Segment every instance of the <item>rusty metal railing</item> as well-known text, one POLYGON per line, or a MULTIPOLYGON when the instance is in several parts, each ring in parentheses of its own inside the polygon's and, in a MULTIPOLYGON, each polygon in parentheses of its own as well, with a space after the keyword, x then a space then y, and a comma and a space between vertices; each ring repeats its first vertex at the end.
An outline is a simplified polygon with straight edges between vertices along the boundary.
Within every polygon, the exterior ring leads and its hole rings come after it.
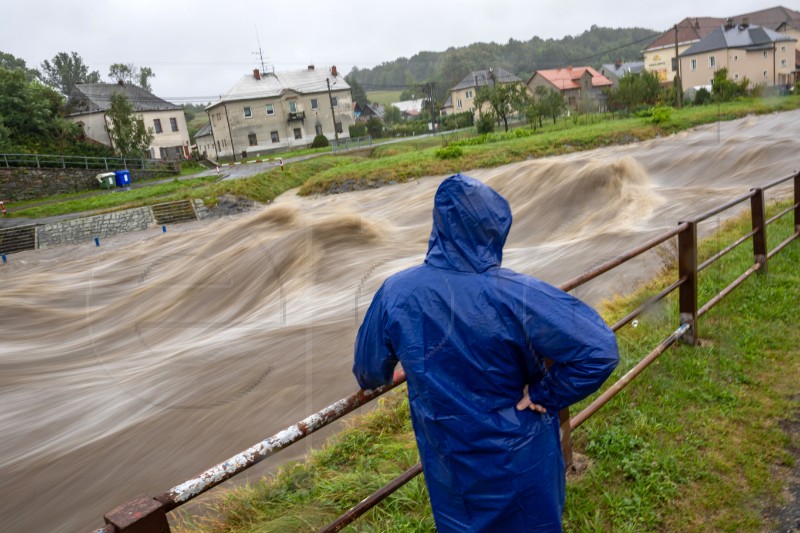
MULTIPOLYGON (((611 326, 615 332, 639 317, 646 309, 675 291, 679 291, 679 326, 666 338, 623 376, 574 417, 570 417, 568 408, 560 413, 563 452, 566 464, 572 464, 571 432, 582 424, 630 383, 671 346, 679 341, 695 344, 697 340, 697 320, 755 272, 766 272, 768 260, 800 235, 800 171, 751 191, 676 227, 652 239, 620 256, 560 285, 561 290, 569 291, 586 283, 622 264, 677 237, 678 241, 678 279, 611 326), (751 204, 752 231, 702 263, 697 262, 697 224, 748 200, 751 204), (698 272, 717 261, 750 238, 753 239, 754 265, 698 309, 698 272), (794 180, 794 204, 771 218, 765 219, 764 191, 794 180), (794 211, 794 233, 771 250, 767 250, 766 228, 780 218, 794 211)), ((405 375, 401 370, 396 372, 392 383, 380 388, 356 392, 215 466, 155 497, 139 496, 105 514, 106 527, 96 531, 104 533, 140 533, 169 532, 167 513, 272 455, 344 416, 404 382, 405 375)), ((350 524, 421 472, 422 468, 418 463, 319 531, 327 533, 338 531, 350 524)))

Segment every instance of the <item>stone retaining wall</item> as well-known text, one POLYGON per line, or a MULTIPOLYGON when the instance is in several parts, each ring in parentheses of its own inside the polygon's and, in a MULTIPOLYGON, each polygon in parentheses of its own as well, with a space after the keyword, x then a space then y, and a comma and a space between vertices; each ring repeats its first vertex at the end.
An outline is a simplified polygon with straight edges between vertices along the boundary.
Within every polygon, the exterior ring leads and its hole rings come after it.
MULTIPOLYGON (((13 168, 0 168, 0 199, 7 202, 29 200, 40 198, 56 194, 63 194, 98 189, 99 185, 94 176, 107 171, 100 169, 51 169, 13 168)), ((145 170, 131 170, 131 180, 135 181, 167 175, 163 172, 145 170)))
POLYGON ((149 206, 88 217, 72 219, 56 223, 42 225, 37 227, 37 241, 38 249, 67 244, 75 244, 90 241, 96 237, 103 238, 127 232, 146 229, 155 223, 152 210, 149 206))

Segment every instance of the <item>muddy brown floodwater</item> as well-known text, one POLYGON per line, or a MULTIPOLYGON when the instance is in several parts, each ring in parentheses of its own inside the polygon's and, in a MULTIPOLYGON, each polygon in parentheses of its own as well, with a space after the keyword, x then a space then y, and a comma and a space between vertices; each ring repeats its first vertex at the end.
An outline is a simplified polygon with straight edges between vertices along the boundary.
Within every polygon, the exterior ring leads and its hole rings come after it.
MULTIPOLYGON (((107 240, 99 249, 92 244, 16 254, 0 270, 0 527, 5 532, 88 531, 101 525, 103 513, 139 494, 156 495, 355 390, 350 370, 354 334, 374 291, 387 275, 420 262, 426 250, 433 193, 443 177, 433 177, 381 189, 301 199, 290 192, 259 212, 233 218, 175 226, 166 234, 153 230, 107 240)), ((503 265, 558 284, 699 213, 800 167, 800 111, 732 121, 644 143, 467 172, 491 185, 510 200, 514 219, 503 265)), ((652 253, 576 291, 591 302, 629 290, 660 266, 660 255, 652 253)), ((322 437, 315 436, 267 461, 271 464, 302 456, 310 447, 322 445, 322 437)), ((712 232, 721 219, 704 223, 704 232, 712 232)))

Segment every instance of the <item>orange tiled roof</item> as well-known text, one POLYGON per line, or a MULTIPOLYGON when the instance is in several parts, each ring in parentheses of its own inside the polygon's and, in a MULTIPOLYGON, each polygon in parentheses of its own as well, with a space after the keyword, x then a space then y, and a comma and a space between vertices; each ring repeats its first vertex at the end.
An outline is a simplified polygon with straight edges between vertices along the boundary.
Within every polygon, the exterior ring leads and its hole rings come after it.
POLYGON ((577 82, 587 71, 592 77, 592 87, 599 87, 610 86, 614 84, 607 78, 591 67, 566 67, 568 68, 557 69, 539 70, 534 73, 534 76, 538 74, 545 78, 550 83, 560 90, 579 89, 581 85, 577 82))

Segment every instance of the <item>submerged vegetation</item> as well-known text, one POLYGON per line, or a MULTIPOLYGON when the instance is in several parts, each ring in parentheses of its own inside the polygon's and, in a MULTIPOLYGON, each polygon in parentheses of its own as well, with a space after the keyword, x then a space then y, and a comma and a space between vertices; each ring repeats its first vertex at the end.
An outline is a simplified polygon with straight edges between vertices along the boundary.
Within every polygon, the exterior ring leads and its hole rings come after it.
MULTIPOLYGON (((572 434, 576 451, 588 457, 588 469, 569 480, 564 524, 566 531, 759 531, 768 526, 769 507, 781 505, 782 489, 797 458, 789 451, 790 437, 780 425, 798 414, 796 378, 800 373, 800 333, 796 327, 796 303, 800 298, 800 244, 796 241, 770 261, 768 274, 754 276, 699 321, 700 346, 678 345, 669 350, 626 389, 572 434)), ((180 515, 178 531, 250 533, 265 531, 310 531, 324 525, 418 461, 404 389, 387 394, 372 412, 355 418, 323 448, 312 453, 306 462, 286 464, 271 478, 225 492, 215 498, 201 517, 180 515)), ((423 478, 418 476, 350 527, 347 531, 435 531, 423 478)), ((618 335, 622 359, 608 386, 676 328, 676 301, 671 297, 640 319, 636 327, 626 327, 618 335)), ((742 246, 700 274, 701 304, 752 265, 752 247, 742 246)), ((601 310, 608 323, 616 320, 676 279, 673 254, 668 248, 658 256, 665 266, 662 274, 633 293, 606 303, 601 310)), ((728 223, 700 246, 702 261, 751 229, 748 215, 728 223)), ((771 249, 795 229, 787 216, 768 228, 771 249)), ((769 207, 769 217, 785 208, 786 204, 769 207)), ((571 408, 574 416, 587 402, 571 408)))

